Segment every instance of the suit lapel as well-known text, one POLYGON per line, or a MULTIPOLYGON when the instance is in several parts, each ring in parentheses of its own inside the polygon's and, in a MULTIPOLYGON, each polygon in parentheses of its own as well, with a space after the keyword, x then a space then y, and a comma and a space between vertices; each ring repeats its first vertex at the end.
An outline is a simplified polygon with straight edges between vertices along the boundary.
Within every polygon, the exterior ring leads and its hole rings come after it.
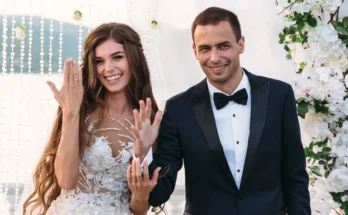
POLYGON ((269 87, 270 83, 267 79, 256 76, 250 73, 244 69, 249 79, 251 92, 251 108, 250 129, 250 133, 248 143, 248 147, 244 167, 240 189, 242 189, 244 185, 250 171, 255 155, 261 137, 265 122, 266 117, 267 103, 268 105, 269 87))
POLYGON ((208 87, 207 86, 206 79, 205 79, 197 85, 196 85, 191 95, 191 99, 193 110, 199 125, 204 134, 205 138, 211 149, 214 158, 218 164, 222 169, 224 174, 233 184, 235 190, 237 190, 237 187, 227 162, 219 137, 213 112, 209 95, 208 87))

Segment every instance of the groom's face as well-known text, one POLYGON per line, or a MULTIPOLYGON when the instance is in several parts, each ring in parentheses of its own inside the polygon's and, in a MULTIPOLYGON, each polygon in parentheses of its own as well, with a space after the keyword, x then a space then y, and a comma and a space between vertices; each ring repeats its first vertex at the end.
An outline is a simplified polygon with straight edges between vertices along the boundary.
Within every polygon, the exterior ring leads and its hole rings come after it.
POLYGON ((227 21, 222 21, 215 25, 198 25, 195 30, 194 35, 194 42, 193 47, 195 55, 208 79, 212 82, 218 84, 223 84, 228 82, 239 72, 240 64, 239 55, 244 52, 244 37, 242 37, 237 41, 236 37, 229 22, 227 21))

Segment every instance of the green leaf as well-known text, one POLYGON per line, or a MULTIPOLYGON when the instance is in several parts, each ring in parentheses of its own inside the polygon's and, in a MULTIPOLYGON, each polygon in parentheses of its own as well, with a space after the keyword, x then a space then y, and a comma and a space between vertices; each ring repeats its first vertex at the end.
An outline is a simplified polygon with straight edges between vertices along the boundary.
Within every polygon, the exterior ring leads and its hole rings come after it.
POLYGON ((340 34, 344 35, 348 35, 348 31, 343 25, 343 23, 336 21, 332 21, 332 24, 336 31, 340 34))
POLYGON ((312 141, 309 145, 309 149, 312 150, 313 150, 313 148, 315 145, 314 141, 313 143, 312 141))
POLYGON ((292 59, 292 55, 288 53, 286 56, 287 60, 291 60, 292 59))
POLYGON ((344 39, 343 41, 342 39, 342 43, 346 45, 348 45, 348 39, 344 39))
POLYGON ((331 171, 325 171, 324 177, 327 178, 330 172, 331 171))
POLYGON ((297 99, 296 103, 298 104, 302 102, 303 100, 304 102, 304 98, 302 97, 298 99, 297 99))
POLYGON ((281 33, 279 33, 279 43, 282 44, 284 43, 285 39, 285 34, 281 33))
POLYGON ((308 104, 306 102, 302 102, 298 104, 298 109, 297 107, 298 111, 298 115, 302 118, 304 119, 306 114, 308 111, 308 104))
POLYGON ((328 163, 326 161, 322 160, 320 160, 319 163, 321 165, 326 165, 328 163))
POLYGON ((322 177, 323 176, 320 171, 320 168, 317 166, 314 166, 310 167, 311 172, 317 175, 318 176, 322 177))
POLYGON ((304 149, 305 157, 309 157, 311 153, 310 149, 307 147, 304 149))
POLYGON ((26 25, 25 24, 21 24, 19 27, 24 31, 26 30, 26 25))
POLYGON ((285 44, 284 48, 288 53, 290 50, 290 48, 286 45, 285 44))
POLYGON ((308 42, 308 38, 307 33, 306 31, 303 37, 303 43, 301 44, 303 44, 308 42))
POLYGON ((294 35, 293 37, 290 37, 292 42, 298 42, 297 39, 298 38, 294 35))
POLYGON ((300 64, 300 68, 303 69, 304 69, 307 64, 306 62, 301 62, 300 64))
POLYGON ((331 148, 329 147, 324 147, 322 151, 325 152, 331 152, 331 148))
POLYGON ((317 20, 313 17, 311 17, 307 22, 309 26, 314 27, 318 26, 317 25, 317 20))
POLYGON ((323 143, 327 144, 329 139, 328 137, 324 139, 323 143))
POLYGON ((348 16, 344 17, 342 20, 343 26, 347 28, 348 26, 348 16))
POLYGON ((334 201, 336 202, 340 202, 341 200, 342 195, 339 193, 330 193, 333 198, 334 201))
POLYGON ((315 112, 318 113, 322 113, 328 115, 329 113, 329 111, 328 102, 324 101, 314 100, 314 104, 315 112))

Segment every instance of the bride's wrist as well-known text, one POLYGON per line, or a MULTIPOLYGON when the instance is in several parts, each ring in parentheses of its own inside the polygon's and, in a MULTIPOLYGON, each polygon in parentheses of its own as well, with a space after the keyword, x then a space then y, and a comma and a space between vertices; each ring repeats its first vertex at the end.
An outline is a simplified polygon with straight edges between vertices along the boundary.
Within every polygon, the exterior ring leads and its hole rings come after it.
POLYGON ((144 154, 144 149, 143 151, 140 147, 136 147, 136 145, 133 150, 134 154, 138 159, 139 157, 141 161, 145 158, 146 154, 145 152, 144 154))
POLYGON ((133 200, 137 202, 138 203, 147 203, 149 199, 149 195, 145 196, 136 195, 132 195, 133 200))

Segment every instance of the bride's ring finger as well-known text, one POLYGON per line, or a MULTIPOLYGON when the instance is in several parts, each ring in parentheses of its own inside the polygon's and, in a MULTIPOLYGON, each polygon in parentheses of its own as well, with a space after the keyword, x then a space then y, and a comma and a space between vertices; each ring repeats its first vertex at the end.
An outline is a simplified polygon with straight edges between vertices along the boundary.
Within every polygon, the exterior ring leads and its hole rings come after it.
POLYGON ((77 83, 79 82, 79 74, 77 65, 76 61, 73 61, 72 67, 74 82, 77 83))

